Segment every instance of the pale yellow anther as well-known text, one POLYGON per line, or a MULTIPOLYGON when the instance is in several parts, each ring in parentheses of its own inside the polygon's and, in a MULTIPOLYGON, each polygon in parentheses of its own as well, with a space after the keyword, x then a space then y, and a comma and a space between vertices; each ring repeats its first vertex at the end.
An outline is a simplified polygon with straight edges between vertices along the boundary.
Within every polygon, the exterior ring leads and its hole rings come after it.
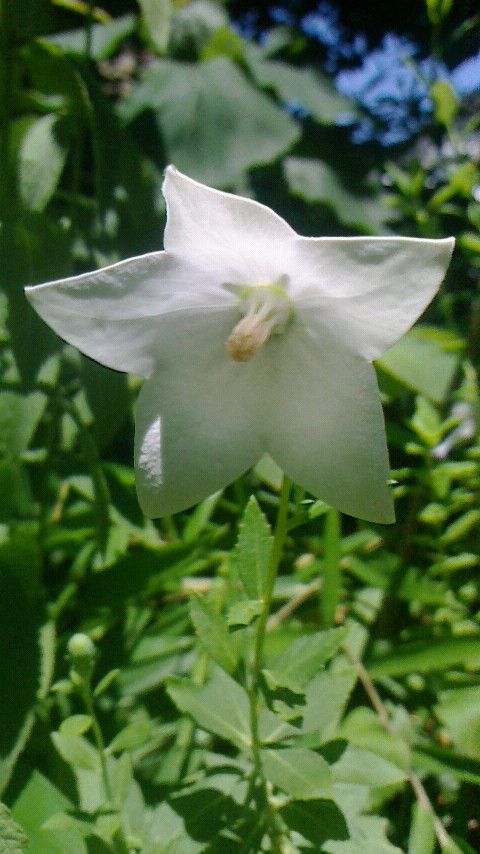
POLYGON ((257 315, 253 314, 242 318, 233 330, 226 343, 226 349, 229 356, 236 362, 244 362, 249 360, 266 342, 271 334, 272 325, 257 315))
POLYGON ((288 280, 287 276, 283 276, 271 285, 258 285, 250 286, 227 284, 228 289, 240 295, 240 308, 244 316, 236 325, 226 342, 226 351, 232 360, 236 362, 245 362, 251 359, 265 344, 272 334, 279 334, 284 332, 291 316, 292 306, 286 290, 288 280))

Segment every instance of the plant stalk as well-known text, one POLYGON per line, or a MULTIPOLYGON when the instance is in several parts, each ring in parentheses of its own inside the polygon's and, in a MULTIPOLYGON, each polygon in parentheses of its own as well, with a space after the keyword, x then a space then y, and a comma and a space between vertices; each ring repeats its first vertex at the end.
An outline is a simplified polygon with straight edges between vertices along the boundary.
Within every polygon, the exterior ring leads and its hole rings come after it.
POLYGON ((261 744, 259 730, 260 687, 261 672, 263 664, 264 646, 268 620, 272 603, 275 582, 288 529, 287 523, 288 517, 288 501, 291 488, 291 481, 284 475, 281 488, 278 511, 263 600, 263 607, 257 624, 254 645, 254 651, 249 692, 252 747, 253 771, 252 783, 259 782, 259 808, 264 811, 271 841, 273 854, 281 854, 281 840, 282 832, 277 815, 269 800, 267 782, 263 770, 261 758, 261 744))

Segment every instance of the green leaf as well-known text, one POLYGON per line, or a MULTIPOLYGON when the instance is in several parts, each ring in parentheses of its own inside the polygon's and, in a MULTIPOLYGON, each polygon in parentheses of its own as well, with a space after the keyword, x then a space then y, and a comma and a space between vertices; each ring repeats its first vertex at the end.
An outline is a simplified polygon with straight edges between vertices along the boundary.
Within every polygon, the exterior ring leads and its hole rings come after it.
POLYGON ((190 515, 186 523, 183 531, 182 538, 185 543, 194 543, 200 535, 207 527, 214 512, 222 492, 218 491, 205 499, 196 507, 190 515))
POLYGON ((377 233, 381 230, 385 231, 385 222, 391 215, 387 208, 383 209, 379 199, 368 194, 362 195, 353 193, 348 187, 344 185, 338 173, 326 163, 318 159, 290 157, 283 162, 288 183, 292 193, 299 196, 308 202, 321 203, 333 209, 339 221, 350 227, 356 228, 367 234, 377 233))
POLYGON ((327 841, 324 845, 323 851, 327 854, 374 854, 402 854, 402 850, 391 844, 386 837, 387 820, 376 816, 358 816, 348 822, 350 837, 349 841, 327 841))
POLYGON ((459 110, 460 104, 453 88, 446 80, 437 80, 430 88, 430 96, 434 103, 434 114, 437 121, 444 126, 447 130, 451 128, 459 110))
POLYGON ((20 826, 12 819, 10 811, 5 804, 0 803, 0 854, 23 854, 28 846, 28 840, 20 826))
POLYGON ((237 667, 238 657, 234 642, 226 627, 225 619, 217 613, 213 606, 204 598, 197 596, 192 596, 190 607, 191 618, 200 642, 212 659, 221 667, 229 673, 233 673, 237 667))
POLYGON ((243 38, 236 34, 229 26, 225 25, 217 29, 206 44, 202 48, 200 54, 201 61, 208 61, 219 56, 225 56, 238 63, 243 63, 245 60, 245 50, 246 44, 243 38))
POLYGON ((151 44, 157 52, 161 54, 165 52, 168 44, 170 29, 170 25, 172 10, 172 4, 171 0, 138 0, 142 13, 143 20, 145 24, 149 38, 151 44))
POLYGON ((289 801, 281 810, 281 815, 288 827, 301 835, 319 849, 328 840, 345 840, 349 838, 349 831, 342 812, 334 802, 329 800, 312 800, 308 801, 289 801))
POLYGON ((128 750, 132 750, 146 743, 152 737, 152 722, 145 719, 140 719, 130 723, 119 732, 115 736, 108 746, 107 751, 109 754, 128 750))
POLYGON ((302 729, 308 747, 318 747, 333 736, 357 679, 355 667, 347 668, 337 672, 332 670, 320 672, 308 685, 305 692, 305 705, 303 714, 302 729))
POLYGON ((289 644, 283 652, 268 666, 269 682, 272 687, 284 687, 295 692, 300 692, 327 661, 335 655, 346 637, 347 631, 344 627, 341 627, 300 637, 289 644))
POLYGON ((262 749, 262 763, 265 774, 269 781, 296 799, 303 800, 329 798, 332 793, 332 778, 330 767, 323 757, 313 751, 303 748, 287 748, 282 750, 262 749))
POLYGON ((247 694, 243 688, 222 670, 216 670, 211 680, 204 686, 196 686, 186 680, 172 679, 168 681, 167 686, 168 693, 179 710, 191 716, 200 727, 225 739, 241 749, 248 750, 251 746, 249 701, 247 694))
POLYGON ((260 85, 274 89, 281 100, 301 106, 308 111, 315 120, 321 124, 327 125, 334 124, 340 115, 354 114, 356 105, 338 93, 329 78, 311 69, 298 68, 283 62, 271 60, 258 59, 250 58, 250 65, 255 76, 260 85))
POLYGON ((55 814, 73 809, 73 804, 45 777, 39 771, 34 771, 12 807, 12 816, 24 829, 29 841, 28 853, 33 854, 87 854, 87 850, 83 841, 76 831, 60 829, 54 832, 43 828, 44 823, 55 814))
POLYGON ((99 755, 93 746, 87 740, 80 736, 76 735, 67 735, 60 732, 54 732, 50 735, 56 748, 64 760, 69 764, 75 768, 80 768, 88 770, 99 771, 100 765, 100 759, 99 755))
POLYGON ((69 717, 62 721, 59 731, 62 735, 69 736, 73 735, 76 736, 80 736, 86 733, 90 728, 93 722, 91 715, 77 714, 69 717))
POLYGON ((442 340, 433 334, 433 328, 420 326, 412 330, 375 363, 378 369, 409 389, 418 392, 436 403, 444 402, 455 376, 459 362, 459 357, 458 353, 448 351, 442 344, 442 340))
POLYGON ((476 760, 462 754, 458 754, 452 750, 445 749, 435 745, 426 745, 421 744, 415 746, 412 750, 412 754, 415 766, 432 774, 448 774, 452 775, 456 778, 475 785, 480 786, 480 761, 476 760))
POLYGON ((469 510, 450 523, 440 537, 442 545, 450 544, 462 539, 475 527, 480 523, 480 511, 478 508, 469 510))
POLYGON ((468 755, 480 759, 480 686, 471 686, 442 692, 439 696, 439 702, 434 706, 434 710, 439 719, 447 728, 452 737, 455 744, 468 755))
POLYGON ((295 122, 266 96, 253 87, 239 69, 228 59, 222 57, 200 64, 184 64, 168 60, 152 64, 145 73, 139 85, 124 100, 120 107, 121 115, 130 121, 146 110, 153 110, 163 137, 167 160, 174 162, 177 167, 191 176, 212 186, 229 186, 237 182, 248 168, 277 160, 298 139, 299 131, 295 122))
POLYGON ((28 395, 23 395, 10 391, 0 391, 0 454, 9 458, 16 458, 27 449, 47 404, 47 397, 41 392, 34 392, 28 395))
POLYGON ((412 819, 408 842, 408 854, 434 854, 436 842, 436 837, 432 812, 423 807, 419 801, 414 803, 412 810, 412 819))
POLYGON ((250 625, 260 614, 263 609, 263 600, 247 600, 235 603, 229 608, 226 617, 227 625, 232 629, 250 625))
POLYGON ((398 676, 405 675, 411 672, 431 672, 462 664, 469 668, 475 669, 480 666, 480 646, 478 637, 450 637, 442 639, 430 639, 397 645, 395 650, 385 655, 370 659, 366 664, 371 676, 375 678, 385 676, 398 676))
MULTIPOLYGON (((94 24, 91 29, 91 39, 90 56, 96 61, 104 60, 110 58, 125 40, 129 36, 134 32, 136 25, 136 15, 126 14, 108 23, 94 24)), ((44 40, 50 42, 66 54, 84 56, 86 43, 85 38, 85 27, 70 31, 44 36, 44 40)))
POLYGON ((252 496, 247 505, 239 529, 238 539, 231 556, 232 565, 237 574, 250 600, 261 600, 264 594, 273 540, 267 520, 261 511, 255 498, 252 496))
POLYGON ((338 737, 346 739, 351 744, 377 754, 404 771, 408 771, 411 765, 410 752, 406 743, 402 738, 391 733, 387 733, 374 711, 365 707, 357 707, 351 711, 342 724, 338 731, 338 737))
POLYGON ((408 777, 407 771, 401 769, 396 765, 369 751, 357 748, 349 745, 342 754, 339 760, 332 765, 332 771, 334 782, 353 783, 358 785, 378 787, 389 786, 404 782, 408 777))
POLYGON ((19 186, 20 195, 23 203, 29 210, 42 212, 52 197, 58 185, 65 164, 68 151, 67 139, 65 133, 67 126, 64 118, 55 114, 48 114, 34 121, 27 130, 20 146, 18 170, 19 186))
POLYGON ((107 673, 99 682, 96 686, 93 692, 93 697, 98 697, 107 691, 120 674, 120 668, 114 668, 107 673))

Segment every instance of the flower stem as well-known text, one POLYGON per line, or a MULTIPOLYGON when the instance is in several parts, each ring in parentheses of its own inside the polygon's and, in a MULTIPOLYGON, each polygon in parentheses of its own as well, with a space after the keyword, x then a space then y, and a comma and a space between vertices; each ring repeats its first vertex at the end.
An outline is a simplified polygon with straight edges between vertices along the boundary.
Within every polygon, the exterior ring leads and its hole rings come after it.
MULTIPOLYGON (((398 734, 392 724, 387 710, 368 672, 361 661, 353 653, 345 643, 344 650, 349 661, 356 669, 358 677, 381 723, 388 734, 397 738, 398 734)), ((418 802, 425 811, 430 813, 438 843, 443 851, 449 848, 451 844, 451 839, 441 820, 437 815, 425 788, 415 771, 411 768, 408 772, 409 781, 418 802)))
POLYGON ((335 623, 335 615, 341 591, 341 569, 340 565, 341 549, 341 521, 340 514, 336 509, 330 508, 326 514, 325 525, 324 546, 325 550, 324 559, 324 578, 320 596, 320 606, 323 628, 331 628, 335 623))
MULTIPOLYGON (((92 721, 92 732, 100 759, 105 794, 109 805, 113 808, 115 807, 114 798, 105 750, 105 743, 101 729, 95 710, 90 684, 89 683, 84 685, 82 693, 85 708, 92 721)), ((130 854, 130 850, 122 826, 116 832, 112 841, 114 854, 130 854)))
POLYGON ((271 607, 275 582, 287 533, 288 501, 291 488, 291 481, 284 475, 281 488, 277 519, 265 586, 262 611, 257 624, 254 645, 254 652, 249 690, 251 735, 252 741, 253 775, 252 782, 259 781, 259 808, 264 812, 270 835, 273 854, 281 854, 281 830, 277 815, 270 802, 268 795, 267 783, 263 770, 261 758, 261 747, 259 731, 260 679, 264 653, 264 645, 268 619, 271 607))

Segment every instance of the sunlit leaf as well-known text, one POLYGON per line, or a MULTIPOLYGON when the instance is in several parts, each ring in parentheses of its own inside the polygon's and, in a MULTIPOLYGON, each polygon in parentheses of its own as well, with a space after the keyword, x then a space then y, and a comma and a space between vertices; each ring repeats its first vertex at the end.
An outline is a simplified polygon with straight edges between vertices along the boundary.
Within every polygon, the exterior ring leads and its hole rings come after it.
POLYGON ((121 105, 121 114, 128 120, 132 120, 146 110, 153 110, 164 140, 168 160, 194 178, 218 186, 228 186, 238 181, 244 171, 253 166, 273 161, 292 146, 298 137, 297 125, 265 95, 253 87, 239 70, 227 59, 222 57, 195 66, 166 60, 150 66, 137 86, 121 105))

